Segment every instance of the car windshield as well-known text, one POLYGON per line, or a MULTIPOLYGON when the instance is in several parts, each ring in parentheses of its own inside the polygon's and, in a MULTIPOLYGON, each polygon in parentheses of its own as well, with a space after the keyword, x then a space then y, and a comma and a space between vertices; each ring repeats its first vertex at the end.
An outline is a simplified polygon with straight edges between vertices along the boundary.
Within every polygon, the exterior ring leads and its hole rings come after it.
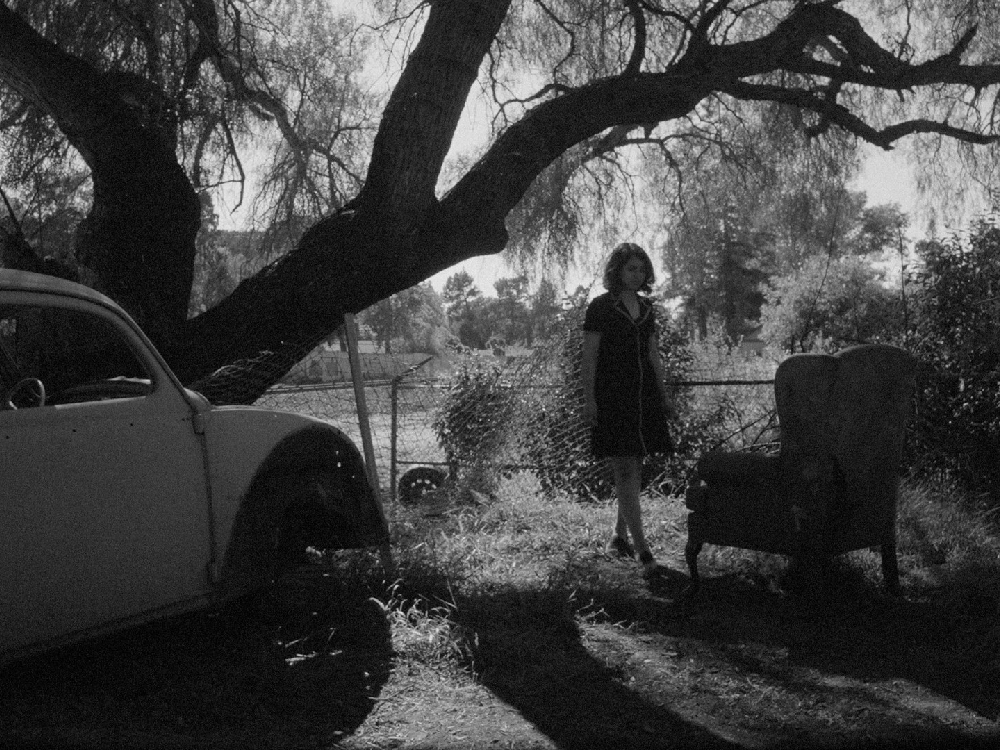
POLYGON ((0 378, 8 389, 21 379, 36 378, 44 383, 46 390, 53 394, 82 384, 118 379, 147 379, 148 373, 122 335, 109 321, 89 313, 67 308, 32 305, 0 305, 0 378))

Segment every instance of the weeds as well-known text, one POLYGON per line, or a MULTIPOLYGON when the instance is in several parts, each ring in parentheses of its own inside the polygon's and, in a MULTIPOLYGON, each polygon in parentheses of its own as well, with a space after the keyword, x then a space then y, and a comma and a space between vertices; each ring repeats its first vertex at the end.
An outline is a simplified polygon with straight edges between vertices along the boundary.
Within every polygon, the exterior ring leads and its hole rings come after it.
MULTIPOLYGON (((558 496, 542 500, 533 475, 525 473, 501 479, 489 502, 472 504, 455 501, 442 513, 426 519, 419 508, 398 508, 394 519, 402 576, 385 601, 402 644, 428 662, 453 662, 469 668, 477 647, 470 633, 520 625, 537 634, 538 623, 558 623, 556 630, 595 620, 640 626, 649 613, 631 588, 622 588, 620 577, 610 577, 602 550, 615 518, 613 503, 585 503, 558 496)), ((972 502, 962 500, 955 485, 924 482, 903 485, 899 509, 899 555, 906 596, 936 603, 955 612, 984 612, 996 607, 996 592, 1000 590, 1000 545, 987 515, 972 502)), ((778 590, 786 565, 784 557, 709 545, 702 554, 702 568, 710 575, 727 577, 764 594, 778 590)), ((644 499, 651 536, 678 563, 684 512, 678 499, 661 497, 644 499)), ((837 559, 832 575, 856 595, 878 597, 882 585, 878 554, 862 550, 837 559)), ((620 565, 621 575, 638 579, 638 572, 620 565)), ((461 498, 464 491, 453 488, 452 497, 461 498)))

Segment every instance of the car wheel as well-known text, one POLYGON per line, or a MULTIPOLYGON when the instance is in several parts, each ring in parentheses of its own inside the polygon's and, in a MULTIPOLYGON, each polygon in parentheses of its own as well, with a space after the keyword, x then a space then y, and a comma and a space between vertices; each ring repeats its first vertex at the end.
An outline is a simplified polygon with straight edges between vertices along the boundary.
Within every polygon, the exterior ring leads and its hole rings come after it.
POLYGON ((281 477, 282 492, 287 494, 286 508, 276 531, 275 547, 278 574, 310 562, 310 549, 317 552, 351 545, 356 530, 344 510, 342 485, 335 473, 317 470, 281 477))
POLYGON ((445 472, 439 469, 431 467, 416 467, 405 472, 400 479, 398 487, 398 494, 401 501, 405 503, 418 503, 426 493, 430 492, 442 486, 446 478, 445 472))

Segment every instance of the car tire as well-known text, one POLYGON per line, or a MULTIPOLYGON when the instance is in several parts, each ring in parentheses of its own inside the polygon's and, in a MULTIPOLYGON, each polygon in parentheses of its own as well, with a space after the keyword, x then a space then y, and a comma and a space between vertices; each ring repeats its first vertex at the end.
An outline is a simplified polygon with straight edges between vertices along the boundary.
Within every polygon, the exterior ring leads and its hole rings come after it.
POLYGON ((355 529, 344 512, 340 485, 332 473, 316 470, 297 475, 279 478, 285 492, 290 494, 285 511, 276 532, 276 559, 278 574, 285 572, 310 562, 309 547, 319 551, 346 546, 351 544, 355 529))
POLYGON ((447 477, 444 471, 431 467, 416 467, 405 472, 400 479, 398 487, 398 496, 402 503, 415 504, 420 502, 426 494, 442 486, 447 477))

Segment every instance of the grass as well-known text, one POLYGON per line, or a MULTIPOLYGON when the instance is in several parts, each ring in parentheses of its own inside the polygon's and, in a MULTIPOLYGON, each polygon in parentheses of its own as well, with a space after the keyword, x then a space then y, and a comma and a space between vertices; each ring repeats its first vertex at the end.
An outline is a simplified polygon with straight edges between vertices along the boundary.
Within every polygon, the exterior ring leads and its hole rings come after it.
POLYGON ((621 687, 646 683, 638 694, 669 695, 684 707, 683 716, 717 715, 739 737, 749 734, 787 741, 808 736, 859 742, 887 736, 915 738, 955 728, 957 706, 969 709, 977 732, 997 718, 1000 669, 999 544, 989 516, 956 496, 954 486, 925 483, 905 485, 900 504, 900 559, 904 599, 898 603, 882 595, 878 554, 861 551, 839 559, 830 599, 819 603, 789 600, 780 590, 783 558, 727 548, 709 548, 703 556, 712 601, 690 606, 679 599, 683 513, 678 498, 648 498, 647 523, 669 575, 658 591, 642 587, 635 569, 609 560, 602 552, 614 516, 611 504, 581 504, 562 497, 542 502, 529 475, 504 480, 486 505, 452 503, 428 520, 419 510, 398 508, 394 521, 400 553, 397 592, 408 616, 396 625, 408 634, 396 643, 420 645, 418 650, 402 649, 402 658, 419 661, 426 669, 462 672, 532 718, 558 746, 582 746, 599 727, 584 722, 577 733, 568 723, 544 721, 536 703, 556 712, 591 708, 605 720, 617 711, 601 694, 617 695, 624 713, 701 745, 698 725, 655 709, 656 700, 639 700, 621 687), (637 641, 656 645, 639 665, 633 656, 637 641), (552 689, 577 695, 562 701, 538 694, 552 689), (871 727, 856 720, 871 715, 871 727))
POLYGON ((899 549, 904 598, 895 601, 882 593, 877 553, 861 552, 843 557, 825 599, 806 602, 782 592, 783 558, 712 546, 702 553, 703 597, 692 604, 681 599, 685 510, 680 499, 652 495, 643 500, 647 529, 666 574, 655 586, 643 583, 636 565, 603 553, 614 516, 614 505, 544 496, 530 473, 483 484, 450 487, 416 507, 389 505, 395 566, 389 570, 371 553, 332 553, 281 582, 267 598, 214 616, 190 616, 47 655, 10 668, 0 678, 0 745, 45 747, 462 748, 719 747, 838 747, 887 743, 970 743, 997 736, 1000 711, 1000 548, 991 517, 945 482, 907 484, 899 507, 899 549))
MULTIPOLYGON (((556 595, 586 589, 600 600, 614 599, 617 581, 594 575, 582 561, 601 556, 614 518, 612 503, 580 503, 564 497, 541 499, 541 491, 529 473, 504 479, 495 490, 495 500, 482 504, 454 502, 462 488, 453 489, 442 513, 425 516, 424 507, 391 506, 401 580, 431 584, 424 597, 442 599, 444 584, 451 599, 459 592, 469 597, 482 589, 506 588, 544 590, 556 595)), ((907 595, 953 607, 958 600, 1000 597, 1000 539, 993 515, 965 497, 948 481, 903 482, 898 513, 898 544, 902 584, 907 595)), ((701 562, 707 570, 747 579, 746 584, 772 586, 786 564, 782 557, 735 549, 707 547, 701 562)), ((685 517, 681 499, 656 496, 643 501, 652 538, 659 541, 659 552, 677 559, 685 517)), ((879 555, 861 550, 838 560, 838 573, 874 594, 881 587, 879 555)))

